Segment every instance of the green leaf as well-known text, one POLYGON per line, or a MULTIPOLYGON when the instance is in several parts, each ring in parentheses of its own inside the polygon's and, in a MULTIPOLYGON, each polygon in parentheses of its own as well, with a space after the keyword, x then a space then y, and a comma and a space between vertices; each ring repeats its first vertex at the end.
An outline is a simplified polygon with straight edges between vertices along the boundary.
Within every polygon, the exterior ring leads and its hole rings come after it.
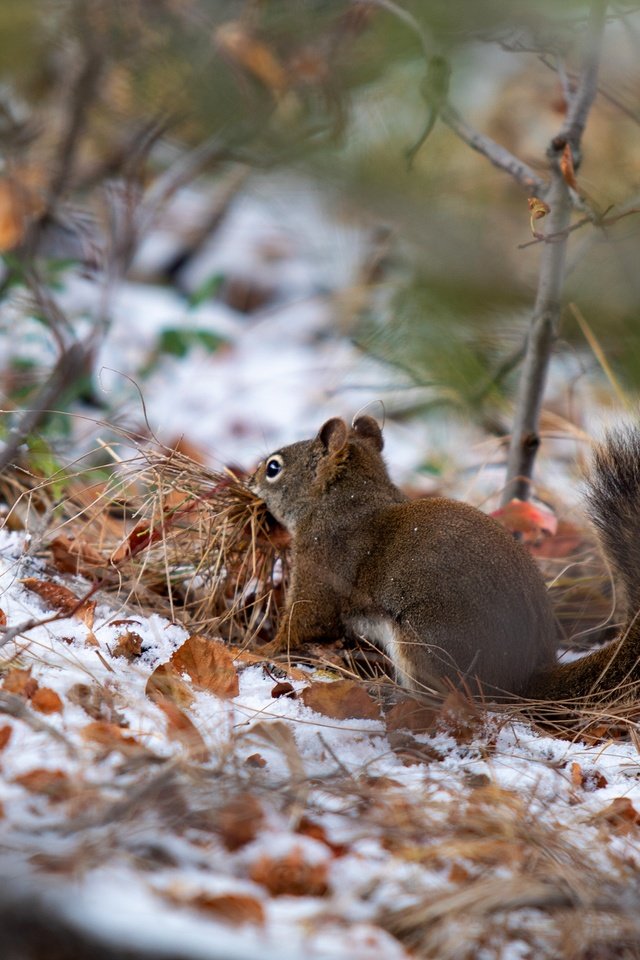
POLYGON ((160 333, 159 352, 182 358, 192 349, 197 346, 203 347, 208 353, 213 353, 222 345, 226 343, 224 339, 210 331, 193 328, 166 328, 160 333))
POLYGON ((217 273, 207 278, 188 298, 189 306, 194 309, 205 301, 216 297, 225 279, 224 275, 217 273))

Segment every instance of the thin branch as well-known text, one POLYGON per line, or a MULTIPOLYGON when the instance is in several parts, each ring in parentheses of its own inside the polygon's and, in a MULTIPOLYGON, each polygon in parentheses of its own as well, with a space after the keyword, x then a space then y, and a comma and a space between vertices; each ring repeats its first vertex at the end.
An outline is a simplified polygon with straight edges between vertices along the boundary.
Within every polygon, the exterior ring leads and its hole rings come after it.
POLYGON ((514 425, 510 443, 506 479, 502 500, 505 505, 513 497, 525 500, 529 495, 534 462, 539 443, 539 418, 551 355, 557 335, 565 277, 565 269, 572 204, 571 194, 560 166, 560 160, 567 143, 576 162, 579 158, 581 141, 589 112, 597 91, 597 81, 605 22, 606 0, 593 0, 590 11, 587 39, 580 80, 559 135, 553 139, 547 152, 551 164, 552 178, 547 200, 550 208, 548 229, 550 235, 559 239, 543 245, 535 306, 527 338, 526 351, 516 405, 514 425))
POLYGON ((505 148, 488 136, 474 129, 463 119, 451 104, 447 103, 441 111, 440 118, 458 137, 470 147, 484 156, 496 167, 508 173, 522 186, 532 193, 541 194, 545 192, 546 188, 545 181, 537 175, 535 171, 505 148))
POLYGON ((21 445, 48 415, 52 408, 56 406, 58 401, 78 379, 86 367, 87 358, 91 348, 84 344, 76 342, 63 352, 35 398, 31 407, 25 411, 17 425, 10 430, 4 447, 0 452, 0 474, 10 465, 16 456, 21 445))

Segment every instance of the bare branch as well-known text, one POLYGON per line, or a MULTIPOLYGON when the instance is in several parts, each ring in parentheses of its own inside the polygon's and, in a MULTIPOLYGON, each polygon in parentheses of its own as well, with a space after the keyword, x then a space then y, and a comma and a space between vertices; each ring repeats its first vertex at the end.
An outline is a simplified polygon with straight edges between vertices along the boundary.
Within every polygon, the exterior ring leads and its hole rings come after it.
POLYGON ((560 158, 568 143, 575 158, 579 157, 580 145, 590 108, 595 98, 605 20, 606 0, 592 0, 582 71, 576 92, 569 106, 567 117, 558 136, 553 139, 547 152, 551 164, 552 180, 547 199, 550 209, 548 232, 555 241, 546 243, 542 250, 535 306, 527 338, 526 351, 517 399, 514 425, 510 443, 506 479, 502 500, 505 505, 513 496, 523 500, 529 496, 534 462, 540 441, 538 429, 541 406, 552 351, 557 335, 565 276, 565 268, 572 204, 570 191, 560 166, 560 158))
POLYGON ((598 90, 598 76, 600 64, 602 41, 604 31, 607 5, 607 0, 594 0, 591 6, 587 35, 587 41, 583 59, 584 64, 576 92, 569 104, 567 115, 560 134, 569 144, 574 154, 578 153, 588 115, 598 90))
POLYGON ((530 192, 543 193, 546 189, 545 182, 528 165, 521 161, 505 148, 488 136, 477 131, 466 122, 451 105, 447 104, 441 111, 440 118, 461 139, 470 147, 484 156, 495 166, 508 173, 522 186, 530 192))

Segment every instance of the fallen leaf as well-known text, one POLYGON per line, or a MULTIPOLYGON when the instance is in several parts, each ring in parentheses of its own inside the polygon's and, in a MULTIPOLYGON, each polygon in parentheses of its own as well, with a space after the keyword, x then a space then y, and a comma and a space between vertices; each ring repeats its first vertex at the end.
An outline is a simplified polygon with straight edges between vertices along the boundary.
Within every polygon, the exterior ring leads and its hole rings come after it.
POLYGON ((61 699, 55 691, 46 687, 40 687, 34 694, 31 699, 31 706, 40 713, 47 714, 60 713, 63 709, 63 704, 61 699))
POLYGON ((96 605, 96 601, 81 600, 74 593, 64 586, 47 581, 40 580, 33 578, 27 578, 21 581, 25 588, 35 593, 52 609, 67 617, 72 616, 86 624, 89 628, 93 627, 96 605))
POLYGON ((38 688, 38 682, 31 675, 31 668, 27 669, 10 668, 4 676, 2 683, 2 687, 6 692, 11 693, 26 699, 30 699, 34 695, 38 688))
POLYGON ((510 531, 521 535, 524 542, 531 543, 537 543, 547 536, 552 536, 557 532, 558 522, 554 514, 530 503, 514 498, 505 506, 495 511, 490 515, 510 531))
POLYGON ((264 819, 264 815, 260 802, 251 794, 247 792, 235 795, 233 800, 219 808, 216 813, 216 825, 225 846, 229 851, 234 851, 254 840, 262 828, 264 819))
POLYGON ((253 864, 250 870, 250 876, 253 881, 262 885, 274 896, 311 896, 318 897, 326 895, 328 888, 328 870, 326 862, 310 863, 305 859, 303 851, 298 847, 294 847, 286 856, 274 858, 264 855, 253 864))
POLYGON ((334 857, 340 857, 345 855, 348 851, 347 845, 334 842, 330 840, 324 827, 320 824, 304 816, 299 823, 296 832, 302 835, 310 837, 322 843, 330 849, 334 857))
POLYGON ((7 624, 7 618, 5 613, 0 607, 0 627, 8 625, 7 624))
POLYGON ((414 699, 408 698, 400 701, 390 708, 385 717, 388 731, 395 731, 405 729, 415 733, 423 733, 432 730, 435 724, 436 710, 414 699))
POLYGON ((13 730, 12 726, 8 724, 4 724, 0 729, 0 751, 2 751, 7 745, 11 737, 13 730))
POLYGON ((279 681, 272 689, 271 692, 271 698, 278 698, 285 696, 292 699, 296 699, 296 693, 291 683, 279 681))
POLYGON ((113 656, 126 659, 130 663, 141 657, 143 640, 135 631, 127 631, 119 636, 113 650, 113 656))
POLYGON ((640 824, 640 815, 633 805, 630 799, 626 797, 617 797, 608 806, 598 813, 594 815, 593 820, 603 820, 609 823, 617 834, 624 835, 635 831, 640 824))
POLYGON ((305 705, 316 712, 333 719, 365 719, 376 720, 380 719, 380 709, 378 705, 358 682, 347 680, 340 680, 326 683, 320 682, 312 683, 301 692, 300 697, 305 705))
POLYGON ((188 638, 185 642, 172 656, 170 661, 180 673, 186 673, 194 685, 224 698, 231 698, 237 696, 239 689, 238 679, 232 658, 222 641, 209 639, 196 634, 188 638))
POLYGON ((80 732, 82 737, 85 741, 94 743, 106 748, 108 752, 115 750, 129 754, 146 750, 133 736, 125 734, 117 724, 102 720, 96 720, 83 727, 80 732))
POLYGON ((101 570, 107 567, 108 561, 89 542, 60 535, 49 544, 55 567, 62 572, 81 574, 89 578, 95 578, 101 570))
POLYGON ((210 752, 202 736, 199 731, 187 715, 170 699, 159 699, 158 705, 167 718, 167 734, 172 741, 176 741, 182 744, 190 758, 196 762, 204 762, 209 756, 210 752))
POLYGON ((244 762, 247 766, 258 768, 264 768, 268 762, 258 753, 254 753, 247 757, 244 762))
POLYGON ((201 893, 190 900, 189 905, 213 915, 218 920, 235 925, 246 923, 263 925, 265 921, 265 915, 264 908, 260 901, 253 897, 239 894, 216 895, 205 893, 201 893))
POLYGON ((72 686, 65 695, 71 703, 81 706, 90 717, 95 720, 103 720, 121 726, 126 726, 126 720, 116 709, 113 696, 109 690, 96 684, 90 685, 78 683, 72 686))
POLYGON ((459 884, 467 882, 470 879, 471 875, 465 867, 458 863, 453 863, 449 871, 448 879, 450 883, 459 884))
POLYGON ((182 680, 170 663, 166 663, 158 666, 148 678, 145 689, 146 696, 154 702, 160 704, 167 700, 174 702, 178 707, 188 707, 193 703, 194 695, 189 685, 182 680))
POLYGON ((67 775, 64 771, 57 769, 52 770, 43 768, 38 768, 26 773, 15 777, 14 782, 24 787, 29 792, 46 796, 53 802, 59 802, 69 798, 73 792, 72 784, 67 775))

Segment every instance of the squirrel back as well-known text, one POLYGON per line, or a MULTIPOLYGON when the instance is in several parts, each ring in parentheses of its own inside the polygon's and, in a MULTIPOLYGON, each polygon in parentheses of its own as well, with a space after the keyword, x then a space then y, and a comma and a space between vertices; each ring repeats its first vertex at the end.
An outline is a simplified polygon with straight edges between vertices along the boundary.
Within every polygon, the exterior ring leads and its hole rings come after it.
POLYGON ((362 415, 349 427, 338 417, 326 422, 314 438, 281 448, 260 463, 249 484, 292 535, 292 572, 285 612, 274 643, 281 648, 298 647, 309 641, 357 634, 377 643, 387 652, 402 683, 413 690, 440 688, 448 681, 491 696, 520 695, 556 700, 587 696, 639 677, 640 624, 636 627, 635 613, 640 607, 640 430, 614 433, 597 451, 589 484, 589 505, 609 560, 619 576, 627 605, 627 626, 619 641, 576 662, 560 665, 555 662, 558 634, 550 600, 538 567, 525 548, 492 518, 465 503, 441 498, 409 500, 390 480, 382 454, 383 438, 375 419, 362 415))

